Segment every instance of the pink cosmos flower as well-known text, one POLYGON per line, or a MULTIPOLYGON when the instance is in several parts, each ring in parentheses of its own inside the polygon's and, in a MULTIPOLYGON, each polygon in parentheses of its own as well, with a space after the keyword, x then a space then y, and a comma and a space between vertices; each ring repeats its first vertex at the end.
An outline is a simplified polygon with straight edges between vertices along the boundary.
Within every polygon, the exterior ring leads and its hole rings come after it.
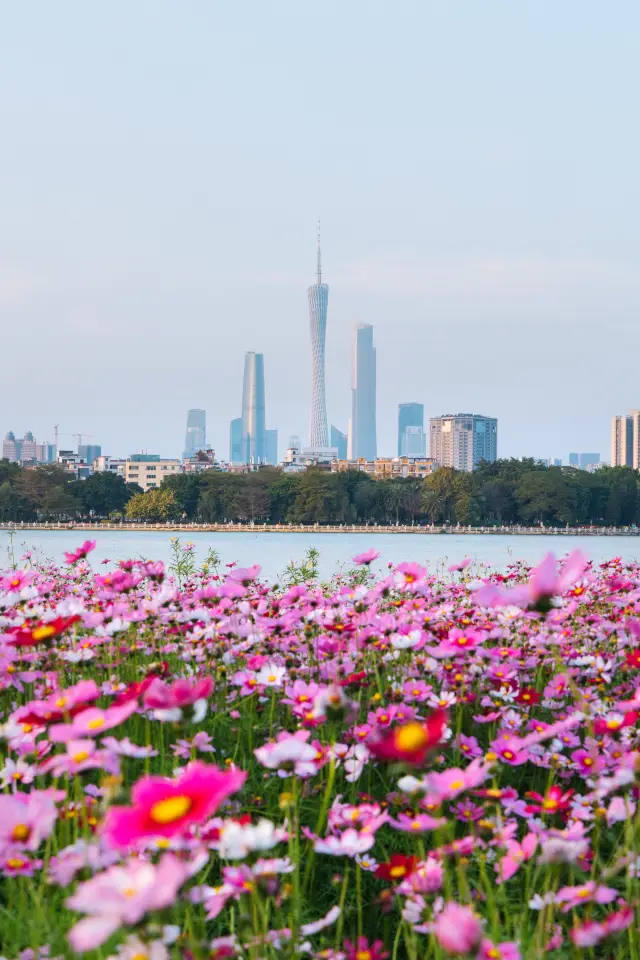
POLYGON ((98 750, 95 741, 88 739, 69 740, 66 744, 67 752, 63 754, 57 754, 50 757, 41 764, 40 773, 53 773, 57 778, 65 773, 73 775, 89 769, 104 769, 114 776, 119 773, 120 767, 117 755, 107 750, 98 750))
POLYGON ((592 902, 603 904, 611 903, 617 896, 617 890, 604 886, 598 885, 593 881, 589 881, 582 886, 567 886, 560 889, 556 895, 556 902, 564 904, 562 909, 565 913, 582 904, 592 902))
POLYGON ((569 555, 558 574, 555 556, 550 552, 533 571, 529 583, 510 588, 505 588, 489 582, 477 590, 475 597, 479 605, 493 607, 512 605, 525 607, 541 605, 545 607, 553 596, 562 596, 581 577, 587 565, 587 560, 581 552, 576 550, 569 555))
POLYGON ((227 575, 227 579, 239 582, 246 587, 248 586, 259 577, 261 570, 260 565, 254 565, 249 568, 236 567, 227 575))
POLYGON ((471 908, 449 901, 438 915, 433 925, 434 933, 441 947, 449 954, 464 956, 470 953, 480 942, 482 935, 482 924, 471 908))
POLYGON ((270 742, 254 750, 255 756, 264 767, 277 770, 280 777, 284 778, 293 773, 299 777, 305 778, 313 775, 317 772, 319 759, 317 749, 307 742, 310 736, 309 731, 298 731, 295 735, 282 731, 275 742, 270 742))
POLYGON ((375 836, 371 833, 348 828, 340 836, 332 835, 325 838, 314 838, 314 848, 316 852, 337 856, 347 856, 352 858, 369 850, 375 844, 375 836))
POLYGON ((96 548, 96 540, 87 540, 73 552, 64 552, 65 559, 68 564, 74 564, 83 559, 92 551, 96 548))
POLYGON ((458 572, 462 571, 472 564, 472 558, 466 557, 461 561, 448 566, 448 572, 458 572))
POLYGON ((246 778, 246 772, 238 770, 223 771, 201 761, 194 761, 185 768, 176 780, 155 776, 144 776, 134 784, 131 795, 132 807, 112 806, 107 812, 103 827, 104 836, 115 848, 127 848, 147 837, 172 837, 185 832, 188 828, 207 819, 229 795, 240 789, 246 778))
POLYGON ((70 723, 55 724, 50 728, 49 735, 50 739, 55 742, 64 742, 89 736, 99 736, 105 731, 118 726, 122 723, 139 708, 136 699, 119 705, 115 705, 104 709, 93 707, 76 714, 70 723))
POLYGON ((175 900, 179 889, 189 875, 188 865, 171 854, 165 854, 156 866, 152 863, 134 859, 121 866, 114 866, 81 884, 66 902, 68 908, 89 915, 74 926, 69 933, 69 940, 73 949, 79 953, 97 948, 113 933, 123 925, 136 925, 148 912, 162 909, 171 905, 175 900))
POLYGON ((464 770, 457 768, 451 768, 441 773, 437 772, 429 773, 426 778, 426 783, 430 796, 438 797, 438 802, 453 799, 463 792, 478 786, 488 778, 491 772, 490 767, 482 763, 480 759, 476 759, 464 770))
POLYGON ((355 555, 352 559, 355 564, 360 565, 369 565, 373 562, 380 556, 380 552, 372 548, 365 552, 355 555))
POLYGON ((538 844, 538 837, 533 833, 529 833, 523 839, 521 843, 514 840, 507 841, 506 855, 494 865, 497 875, 497 883, 505 882, 515 875, 525 861, 529 860, 534 854, 538 844))
POLYGON ((42 841, 52 833, 57 817, 57 812, 52 792, 33 790, 29 793, 16 793, 12 795, 0 795, 0 850, 4 851, 13 848, 36 851, 42 841))
POLYGON ((485 938, 481 943, 478 955, 476 960, 520 960, 521 956, 520 950, 517 944, 513 942, 504 942, 497 945, 485 938))
POLYGON ((400 588, 404 588, 411 587, 415 584, 421 582, 427 575, 427 570, 417 563, 405 563, 400 564, 395 568, 394 577, 396 585, 400 588))
POLYGON ((411 815, 399 813, 397 819, 390 819, 389 823, 397 829, 404 832, 419 833, 438 829, 447 823, 446 818, 436 818, 428 814, 419 813, 411 815))
POLYGON ((187 679, 178 679, 170 685, 159 678, 155 678, 143 694, 143 706, 154 711, 154 717, 159 720, 176 722, 181 721, 185 707, 193 707, 193 722, 200 722, 206 714, 206 702, 213 689, 213 679, 209 677, 204 677, 192 682, 187 679))

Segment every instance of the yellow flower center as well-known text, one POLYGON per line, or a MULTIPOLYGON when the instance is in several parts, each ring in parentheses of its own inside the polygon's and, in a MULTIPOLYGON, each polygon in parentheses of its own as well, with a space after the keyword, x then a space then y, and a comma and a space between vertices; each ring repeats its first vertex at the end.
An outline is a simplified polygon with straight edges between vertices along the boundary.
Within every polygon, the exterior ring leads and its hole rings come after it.
POLYGON ((98 729, 105 725, 105 721, 103 717, 97 717, 89 721, 87 725, 89 729, 98 729))
POLYGON ((124 896, 128 898, 133 898, 136 894, 136 889, 132 887, 128 888, 126 888, 123 892, 124 896))
POLYGON ((275 682, 277 678, 276 677, 276 676, 272 674, 268 676, 268 682, 275 682))
POLYGON ((11 835, 12 840, 19 842, 25 840, 29 837, 30 833, 30 829, 28 825, 24 824, 17 824, 14 828, 11 835))
POLYGON ((458 790, 463 788, 464 784, 464 780, 455 780, 457 781, 453 781, 450 785, 450 789, 454 790, 458 790))
POLYGON ((55 706, 58 708, 63 708, 67 703, 68 702, 68 698, 64 697, 59 697, 55 702, 55 706))
POLYGON ((427 742, 427 735, 424 729, 418 722, 407 724, 398 730, 395 740, 396 746, 401 752, 408 752, 421 749, 427 742))
POLYGON ((81 763, 89 758, 89 753, 86 751, 80 751, 71 757, 75 763, 81 763))
POLYGON ((10 869, 14 869, 16 870, 20 869, 24 866, 25 862, 22 858, 11 858, 6 862, 10 869))
POLYGON ((151 807, 150 813, 150 817, 155 823, 162 824, 167 824, 172 823, 180 819, 188 813, 193 803, 189 797, 182 795, 177 795, 158 802, 151 807))
POLYGON ((142 952, 134 954, 131 960, 148 960, 148 956, 150 956, 146 953, 140 953, 142 952))
POLYGON ((591 896, 590 889, 586 888, 582 888, 577 892, 577 896, 581 899, 585 899, 591 896))
POLYGON ((56 631, 54 627, 50 626, 42 626, 37 628, 32 631, 32 636, 34 640, 40 640, 45 639, 53 635, 55 635, 56 631))
POLYGON ((398 865, 390 868, 389 874, 391 878, 396 879, 401 877, 405 875, 406 871, 406 867, 402 865, 398 865))
POLYGON ((356 960, 372 960, 372 956, 370 951, 366 950, 361 950, 356 952, 356 960))

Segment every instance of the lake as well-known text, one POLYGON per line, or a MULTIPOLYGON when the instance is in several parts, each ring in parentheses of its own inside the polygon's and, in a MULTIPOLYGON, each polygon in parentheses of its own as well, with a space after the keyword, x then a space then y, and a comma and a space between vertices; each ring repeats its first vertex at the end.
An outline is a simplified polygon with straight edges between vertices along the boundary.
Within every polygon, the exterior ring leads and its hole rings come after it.
MULTIPOLYGON (((549 550, 559 556, 578 547, 597 563, 615 556, 636 561, 640 556, 640 537, 589 536, 446 534, 372 534, 260 533, 248 531, 235 533, 201 532, 180 535, 183 542, 193 541, 197 558, 202 561, 211 547, 217 551, 223 564, 235 561, 242 566, 259 563, 264 576, 272 581, 278 579, 289 562, 302 560, 308 548, 315 547, 320 551, 320 574, 326 578, 348 565, 351 557, 370 548, 380 550, 380 557, 373 568, 381 569, 389 562, 395 563, 407 560, 422 562, 432 569, 441 564, 449 564, 467 557, 500 569, 517 559, 536 564, 549 550)), ((170 535, 167 531, 97 531, 97 548, 90 556, 95 568, 102 560, 147 559, 170 561, 170 535)), ((80 531, 27 531, 17 531, 13 537, 13 548, 17 559, 27 550, 34 550, 38 557, 63 562, 63 551, 75 549, 89 535, 80 531)), ((11 538, 8 532, 0 530, 0 569, 7 566, 11 538)))

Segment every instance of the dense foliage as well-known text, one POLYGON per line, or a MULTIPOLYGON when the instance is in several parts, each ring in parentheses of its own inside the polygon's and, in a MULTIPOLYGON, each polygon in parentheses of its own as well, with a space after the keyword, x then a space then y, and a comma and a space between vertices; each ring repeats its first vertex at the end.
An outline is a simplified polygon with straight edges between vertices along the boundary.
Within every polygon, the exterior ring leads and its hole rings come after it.
POLYGON ((337 523, 424 523, 476 525, 533 524, 557 525, 631 525, 640 523, 640 474, 629 468, 603 468, 592 474, 572 468, 545 467, 532 460, 511 460, 481 465, 473 474, 442 468, 423 481, 414 479, 374 480, 365 473, 353 471, 334 474, 320 468, 293 475, 272 467, 245 474, 209 470, 199 474, 172 475, 164 480, 161 488, 147 493, 111 474, 96 474, 87 480, 74 481, 56 466, 23 471, 19 466, 0 460, 0 521, 44 518, 105 517, 125 511, 128 519, 154 521, 189 520, 205 522, 337 523))
POLYGON ((34 960, 79 954, 121 960, 274 960, 307 956, 315 960, 445 959, 512 960, 639 957, 638 924, 640 712, 640 566, 613 560, 594 568, 576 553, 559 567, 550 555, 533 571, 517 565, 480 583, 467 560, 436 576, 412 562, 373 575, 374 550, 354 558, 355 569, 325 585, 314 580, 313 566, 292 568, 280 587, 259 580, 259 567, 218 569, 214 554, 196 571, 192 551, 174 542, 173 570, 143 559, 90 569, 90 541, 66 556, 65 566, 40 566, 28 555, 0 575, 0 688, 3 706, 0 817, 0 950, 5 957, 34 960))

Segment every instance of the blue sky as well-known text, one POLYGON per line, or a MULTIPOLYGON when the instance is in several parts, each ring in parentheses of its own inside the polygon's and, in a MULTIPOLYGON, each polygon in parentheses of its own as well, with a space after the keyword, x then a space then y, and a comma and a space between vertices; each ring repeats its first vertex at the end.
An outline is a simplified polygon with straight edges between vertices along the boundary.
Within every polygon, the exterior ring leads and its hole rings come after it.
POLYGON ((330 288, 327 346, 327 395, 330 421, 345 430, 349 409, 349 353, 354 323, 373 323, 378 355, 378 452, 395 451, 397 403, 423 401, 426 415, 463 410, 498 416, 501 455, 567 456, 569 450, 599 450, 608 459, 610 416, 640 405, 638 378, 640 283, 640 155, 636 100, 640 77, 640 6, 630 2, 487 0, 483 3, 265 0, 41 2, 5 4, 0 35, 0 313, 3 372, 0 381, 0 428, 51 440, 56 421, 63 431, 90 433, 113 456, 143 448, 171 456, 181 452, 187 407, 207 409, 210 441, 226 457, 229 419, 239 414, 244 351, 265 353, 268 425, 279 428, 282 448, 290 433, 308 434, 310 355, 306 288, 314 279, 316 218, 322 218, 324 274, 330 288))

